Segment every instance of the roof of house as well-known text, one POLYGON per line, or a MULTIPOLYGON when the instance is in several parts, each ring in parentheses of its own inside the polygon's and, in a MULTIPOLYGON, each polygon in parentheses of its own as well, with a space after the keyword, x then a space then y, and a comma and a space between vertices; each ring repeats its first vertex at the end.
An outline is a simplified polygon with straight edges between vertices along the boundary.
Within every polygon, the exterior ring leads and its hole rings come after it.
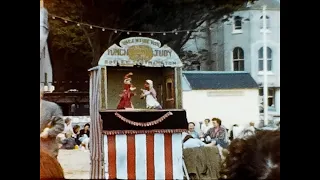
POLYGON ((187 82, 182 82, 183 87, 182 85, 183 90, 198 90, 219 89, 252 89, 259 88, 259 86, 248 72, 228 72, 206 71, 184 71, 182 81, 186 81, 187 82))

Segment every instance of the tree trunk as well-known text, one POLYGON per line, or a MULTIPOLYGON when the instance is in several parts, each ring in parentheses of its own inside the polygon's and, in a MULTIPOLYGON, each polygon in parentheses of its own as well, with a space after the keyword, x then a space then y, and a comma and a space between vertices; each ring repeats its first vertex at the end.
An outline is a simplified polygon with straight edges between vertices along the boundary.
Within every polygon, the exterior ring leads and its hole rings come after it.
POLYGON ((93 60, 91 64, 93 67, 98 65, 99 60, 102 54, 101 53, 101 47, 100 36, 101 30, 99 29, 97 29, 93 37, 92 45, 94 49, 93 58, 93 60))
POLYGON ((91 65, 94 66, 93 63, 94 65, 95 53, 95 49, 92 41, 89 34, 85 28, 81 26, 80 26, 86 37, 88 41, 88 43, 91 48, 92 55, 93 61, 92 59, 91 65))

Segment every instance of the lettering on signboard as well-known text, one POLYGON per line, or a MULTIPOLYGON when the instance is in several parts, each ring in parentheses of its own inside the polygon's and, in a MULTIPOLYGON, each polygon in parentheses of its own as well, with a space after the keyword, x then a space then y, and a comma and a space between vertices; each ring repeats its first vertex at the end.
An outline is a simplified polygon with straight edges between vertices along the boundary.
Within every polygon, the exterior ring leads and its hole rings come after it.
POLYGON ((130 38, 128 39, 123 40, 120 42, 120 46, 121 45, 127 46, 131 44, 133 45, 138 43, 142 43, 147 45, 158 46, 156 47, 161 47, 161 46, 160 42, 155 41, 155 40, 144 38, 130 38))
POLYGON ((126 50, 124 49, 111 49, 107 50, 108 55, 113 56, 127 56, 128 55, 126 50))
POLYGON ((111 46, 103 55, 100 59, 100 65, 115 66, 119 65, 122 66, 127 66, 140 65, 152 67, 160 67, 164 66, 169 67, 167 66, 174 67, 181 67, 182 64, 177 54, 169 47, 165 45, 162 48, 160 41, 148 38, 140 37, 131 37, 133 38, 128 38, 120 41, 120 47, 116 45, 111 46))
MULTIPOLYGON (((145 57, 143 56, 149 57, 153 58, 151 57, 171 57, 172 53, 172 50, 164 50, 158 49, 160 50, 154 49, 153 51, 150 47, 141 45, 137 45, 135 46, 131 46, 127 49, 108 49, 107 51, 107 55, 112 56, 125 56, 134 57, 139 55, 145 57)), ((135 58, 131 59, 134 60, 135 60, 135 58)))

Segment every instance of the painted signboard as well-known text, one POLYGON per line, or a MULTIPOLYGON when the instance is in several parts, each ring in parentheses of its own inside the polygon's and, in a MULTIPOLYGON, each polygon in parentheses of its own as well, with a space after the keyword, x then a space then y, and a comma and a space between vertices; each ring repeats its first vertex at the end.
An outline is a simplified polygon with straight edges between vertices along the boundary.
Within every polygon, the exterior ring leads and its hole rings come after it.
POLYGON ((182 67, 182 63, 179 57, 171 48, 166 45, 161 47, 160 41, 154 39, 142 37, 132 37, 130 38, 124 39, 120 41, 119 46, 115 44, 108 48, 101 57, 99 61, 99 66, 130 66, 139 65, 149 67, 182 67))

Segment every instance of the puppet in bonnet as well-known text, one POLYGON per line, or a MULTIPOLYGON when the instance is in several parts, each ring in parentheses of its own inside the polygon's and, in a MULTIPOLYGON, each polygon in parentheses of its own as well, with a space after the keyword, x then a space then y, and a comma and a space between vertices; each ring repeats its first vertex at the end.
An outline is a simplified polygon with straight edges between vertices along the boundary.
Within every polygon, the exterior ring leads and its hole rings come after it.
POLYGON ((146 108, 149 109, 162 109, 162 108, 160 104, 157 100, 157 94, 154 88, 153 87, 153 81, 151 80, 146 80, 144 89, 141 89, 142 93, 140 97, 141 98, 146 100, 146 108))

